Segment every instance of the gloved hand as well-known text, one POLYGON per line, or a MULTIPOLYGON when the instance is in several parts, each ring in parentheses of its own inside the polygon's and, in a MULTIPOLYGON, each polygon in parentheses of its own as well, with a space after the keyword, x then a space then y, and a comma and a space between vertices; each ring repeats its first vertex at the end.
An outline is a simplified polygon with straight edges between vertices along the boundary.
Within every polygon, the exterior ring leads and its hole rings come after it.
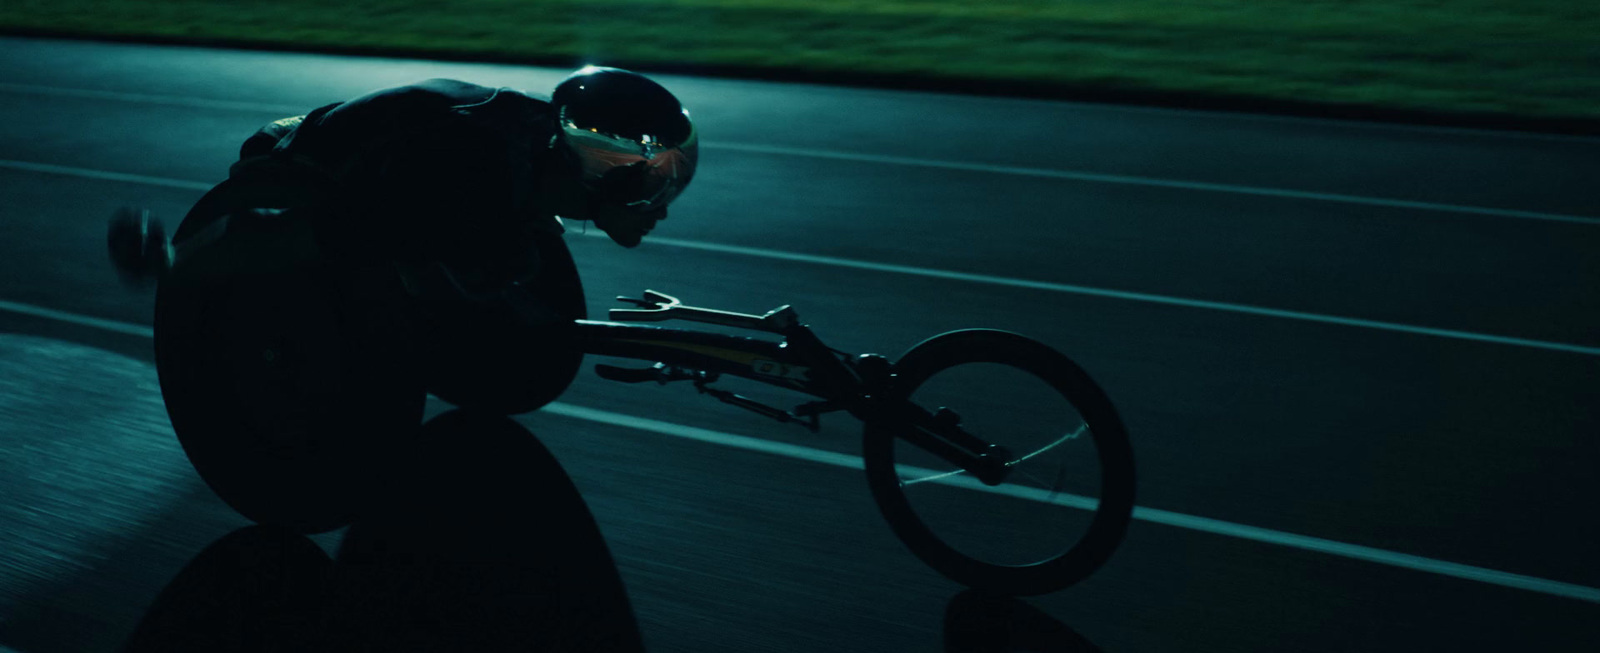
POLYGON ((163 224, 152 216, 149 210, 124 207, 116 211, 110 221, 108 229, 108 246, 110 257, 116 270, 125 283, 132 285, 141 285, 155 280, 171 266, 172 252, 166 237, 163 224))

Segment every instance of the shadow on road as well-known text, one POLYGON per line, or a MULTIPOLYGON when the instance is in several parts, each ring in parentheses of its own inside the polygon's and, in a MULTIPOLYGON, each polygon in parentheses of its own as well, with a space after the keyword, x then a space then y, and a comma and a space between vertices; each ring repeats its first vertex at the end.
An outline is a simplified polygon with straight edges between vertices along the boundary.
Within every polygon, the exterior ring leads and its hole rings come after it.
POLYGON ((1008 653, 1024 651, 1042 653, 1100 653, 1101 649, 1056 619, 1017 599, 987 595, 973 590, 967 590, 955 596, 947 606, 944 623, 945 652, 950 653, 1008 653))
POLYGON ((330 558, 312 540, 288 531, 254 525, 228 534, 199 553, 160 594, 126 645, 124 651, 502 651, 642 651, 639 629, 609 550, 578 491, 553 457, 530 432, 506 418, 455 411, 438 416, 423 427, 423 447, 396 469, 385 500, 348 529, 336 556, 330 558))

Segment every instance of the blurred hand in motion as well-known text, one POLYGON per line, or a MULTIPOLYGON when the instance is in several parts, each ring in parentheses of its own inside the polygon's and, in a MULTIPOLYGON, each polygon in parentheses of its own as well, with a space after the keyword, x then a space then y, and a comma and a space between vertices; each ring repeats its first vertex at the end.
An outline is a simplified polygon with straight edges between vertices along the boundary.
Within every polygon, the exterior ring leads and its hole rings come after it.
POLYGON ((158 278, 171 265, 171 254, 162 223, 154 218, 149 210, 123 206, 114 213, 108 226, 108 249, 113 265, 124 282, 130 285, 143 285, 158 278))

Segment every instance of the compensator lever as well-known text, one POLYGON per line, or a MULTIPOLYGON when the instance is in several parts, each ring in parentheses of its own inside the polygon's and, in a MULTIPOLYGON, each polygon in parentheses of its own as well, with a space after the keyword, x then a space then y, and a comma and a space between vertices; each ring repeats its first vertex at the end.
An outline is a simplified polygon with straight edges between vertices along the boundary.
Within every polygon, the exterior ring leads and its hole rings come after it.
POLYGON ((694 385, 700 393, 708 395, 722 402, 751 411, 783 423, 794 423, 814 433, 820 430, 819 414, 830 410, 813 410, 809 412, 793 412, 770 406, 732 392, 710 387, 705 382, 698 382, 694 385))

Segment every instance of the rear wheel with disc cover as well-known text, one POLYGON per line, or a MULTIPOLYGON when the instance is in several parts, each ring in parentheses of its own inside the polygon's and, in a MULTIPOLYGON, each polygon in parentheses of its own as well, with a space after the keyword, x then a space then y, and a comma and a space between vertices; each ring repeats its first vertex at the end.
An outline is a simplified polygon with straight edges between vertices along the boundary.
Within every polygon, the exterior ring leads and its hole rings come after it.
MULTIPOLYGON (((155 349, 162 392, 176 435, 199 475, 224 502, 252 521, 319 533, 349 524, 379 485, 377 476, 396 452, 411 445, 420 424, 425 396, 414 345, 413 322, 399 298, 399 284, 377 269, 332 265, 322 259, 287 256, 272 265, 210 266, 203 251, 175 265, 158 287, 155 317, 155 349)), ((178 228, 175 240, 181 242, 214 222, 231 207, 272 206, 258 191, 230 180, 206 195, 178 228)))

